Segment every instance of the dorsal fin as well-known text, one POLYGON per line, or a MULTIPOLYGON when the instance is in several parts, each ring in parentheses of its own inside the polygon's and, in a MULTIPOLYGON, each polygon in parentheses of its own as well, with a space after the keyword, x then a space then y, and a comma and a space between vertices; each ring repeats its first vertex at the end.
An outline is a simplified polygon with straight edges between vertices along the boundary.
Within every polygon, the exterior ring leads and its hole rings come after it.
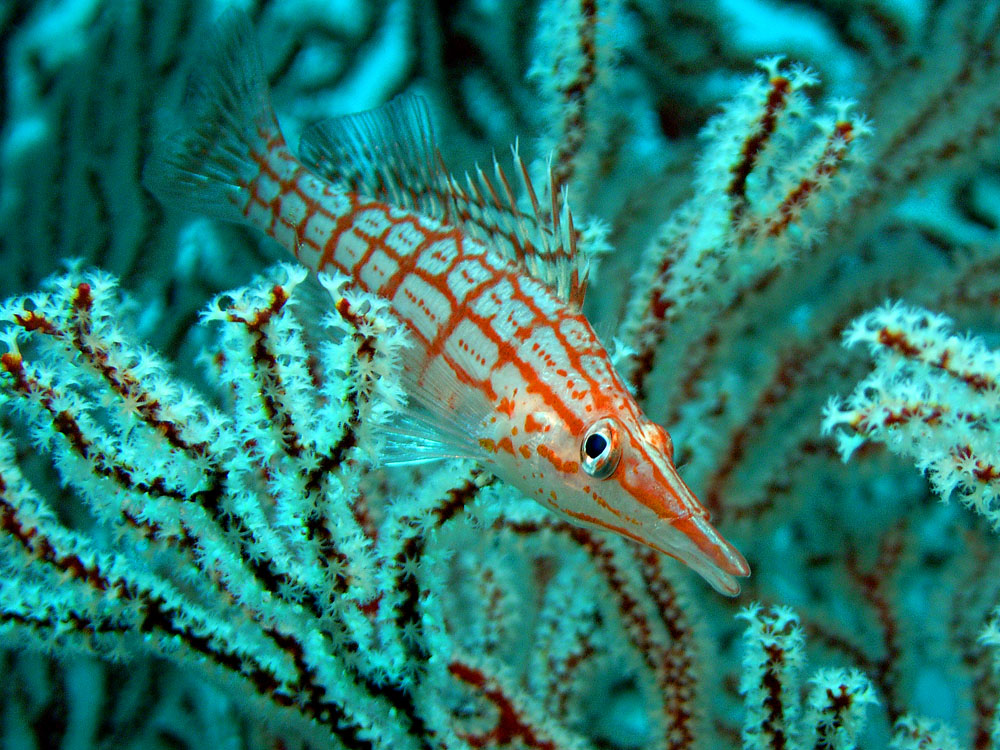
POLYGON ((404 93, 378 109, 323 121, 308 128, 301 138, 300 159, 326 180, 345 185, 349 190, 424 214, 442 223, 460 227, 472 237, 497 250, 551 288, 562 299, 579 310, 586 289, 587 263, 585 256, 577 251, 576 234, 564 191, 552 191, 551 169, 543 196, 549 199, 543 206, 516 146, 512 148, 515 173, 530 210, 522 211, 510 180, 494 157, 493 180, 477 166, 474 177, 466 174, 466 187, 448 173, 435 146, 433 129, 424 98, 404 93))
POLYGON ((301 138, 299 155, 304 164, 329 181, 342 184, 352 191, 430 216, 446 224, 455 224, 450 198, 449 178, 444 172, 436 151, 432 125, 423 97, 402 94, 377 109, 321 121, 307 128, 301 138))
POLYGON ((544 195, 550 200, 543 206, 533 185, 527 166, 521 158, 516 143, 512 148, 514 169, 531 210, 527 212, 522 211, 511 183, 497 159, 493 160, 494 181, 477 165, 473 175, 466 174, 466 188, 452 178, 453 203, 464 229, 472 236, 500 250, 508 257, 522 266, 533 276, 549 286, 559 297, 578 310, 582 307, 586 286, 588 267, 586 255, 577 251, 577 235, 564 191, 552 191, 552 175, 550 167, 544 195))

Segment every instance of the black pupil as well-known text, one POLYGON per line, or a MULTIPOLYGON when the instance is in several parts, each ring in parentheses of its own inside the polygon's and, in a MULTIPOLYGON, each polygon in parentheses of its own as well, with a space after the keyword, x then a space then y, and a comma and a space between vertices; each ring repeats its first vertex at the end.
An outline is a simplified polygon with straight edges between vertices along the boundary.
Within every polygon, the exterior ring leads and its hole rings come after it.
POLYGON ((584 448, 587 456, 593 460, 601 456, 607 447, 608 441, 601 434, 593 434, 586 439, 584 448))

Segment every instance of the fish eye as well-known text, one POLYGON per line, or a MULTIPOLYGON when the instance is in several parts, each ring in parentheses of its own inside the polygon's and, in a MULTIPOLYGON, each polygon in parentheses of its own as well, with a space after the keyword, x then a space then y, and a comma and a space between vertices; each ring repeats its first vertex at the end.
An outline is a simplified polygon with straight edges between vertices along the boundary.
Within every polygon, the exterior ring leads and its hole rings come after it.
POLYGON ((581 464, 585 472, 594 478, 601 479, 609 477, 615 470, 620 460, 622 449, 619 435, 620 430, 616 421, 611 418, 602 418, 593 423, 583 436, 580 450, 581 464))

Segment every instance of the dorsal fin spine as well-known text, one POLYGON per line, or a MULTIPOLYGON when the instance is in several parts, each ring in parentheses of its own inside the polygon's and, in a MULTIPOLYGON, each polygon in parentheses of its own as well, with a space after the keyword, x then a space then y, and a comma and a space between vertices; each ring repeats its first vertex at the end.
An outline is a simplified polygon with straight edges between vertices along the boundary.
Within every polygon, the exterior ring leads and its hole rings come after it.
MULTIPOLYGON (((512 251, 514 255, 514 260, 527 268, 525 249, 520 241, 519 233, 503 226, 495 219, 499 218, 512 223, 516 222, 516 215, 511 211, 504 211, 502 201, 496 188, 479 165, 475 166, 477 179, 473 182, 470 178, 470 185, 476 194, 479 206, 489 208, 489 200, 492 200, 494 215, 492 222, 497 228, 502 230, 506 229, 506 233, 511 242, 512 251), (486 194, 481 190, 486 189, 486 194)), ((498 165, 495 158, 494 165, 498 165)))
MULTIPOLYGON (((536 256, 551 256, 548 233, 544 228, 544 221, 537 196, 526 166, 520 156, 516 142, 513 148, 513 157, 515 166, 518 170, 522 186, 531 203, 533 215, 539 231, 536 239, 539 245, 538 252, 534 253, 536 261, 542 258, 536 256)), ((532 267, 533 274, 540 276, 537 262, 532 267)))
POLYGON ((541 216, 540 205, 526 166, 520 157, 517 142, 513 147, 513 155, 514 163, 520 171, 522 183, 529 198, 535 218, 539 220, 541 216))
POLYGON ((552 168, 551 157, 547 163, 547 173, 551 206, 550 208, 552 217, 553 230, 558 238, 561 230, 561 216, 563 207, 569 207, 566 198, 566 193, 562 190, 557 191, 552 189, 555 183, 552 168))
MULTIPOLYGON (((514 231, 508 233, 509 237, 515 239, 514 243, 519 261, 528 269, 532 276, 538 277, 537 269, 533 262, 534 258, 527 245, 521 242, 521 238, 528 238, 523 214, 518 207, 515 194, 499 162, 494 155, 494 169, 498 179, 503 188, 506 199, 507 214, 514 227, 514 231)), ((500 215, 504 214, 503 207, 498 205, 500 215)))
MULTIPOLYGON (((569 300, 570 304, 574 305, 581 310, 584 301, 588 283, 587 272, 587 266, 574 265, 572 273, 571 291, 569 300)), ((569 250, 571 258, 577 258, 577 236, 573 221, 573 216, 568 204, 567 189, 564 185, 561 191, 563 195, 563 204, 566 216, 567 231, 570 245, 569 250)))

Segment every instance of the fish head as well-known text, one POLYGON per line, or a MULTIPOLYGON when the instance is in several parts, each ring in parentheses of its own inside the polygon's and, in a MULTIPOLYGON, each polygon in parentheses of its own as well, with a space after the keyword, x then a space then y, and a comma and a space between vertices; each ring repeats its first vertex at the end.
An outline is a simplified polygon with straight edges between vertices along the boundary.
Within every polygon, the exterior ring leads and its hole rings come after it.
POLYGON ((737 578, 749 575, 750 569, 742 555, 710 524, 710 515, 681 478, 673 461, 673 444, 668 432, 645 417, 638 408, 611 410, 597 416, 582 412, 579 426, 573 427, 543 410, 527 416, 526 424, 536 426, 530 439, 509 455, 518 465, 510 480, 536 499, 577 524, 610 530, 675 558, 696 571, 719 592, 733 597, 741 590, 737 578))

